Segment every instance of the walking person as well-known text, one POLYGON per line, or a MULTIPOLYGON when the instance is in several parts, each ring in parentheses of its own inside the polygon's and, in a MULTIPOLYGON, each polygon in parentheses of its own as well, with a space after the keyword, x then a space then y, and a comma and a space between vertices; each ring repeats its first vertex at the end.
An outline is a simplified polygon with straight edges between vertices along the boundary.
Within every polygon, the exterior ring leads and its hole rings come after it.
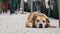
POLYGON ((17 2, 15 8, 16 10, 16 14, 19 13, 20 9, 21 0, 17 0, 17 2))
POLYGON ((11 0, 11 5, 10 10, 10 14, 14 14, 15 12, 16 2, 17 4, 16 0, 11 0))
POLYGON ((2 0, 0 0, 0 13, 2 13, 2 0))
POLYGON ((8 0, 3 0, 2 4, 3 14, 4 12, 7 13, 8 9, 8 0))

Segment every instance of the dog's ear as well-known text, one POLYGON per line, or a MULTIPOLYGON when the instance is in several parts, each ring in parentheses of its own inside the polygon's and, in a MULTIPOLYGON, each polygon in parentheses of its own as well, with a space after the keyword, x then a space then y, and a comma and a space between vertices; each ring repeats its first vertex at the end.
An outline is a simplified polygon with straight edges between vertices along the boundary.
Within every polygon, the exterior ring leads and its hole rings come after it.
POLYGON ((35 21, 37 17, 37 15, 33 15, 32 20, 35 21))
POLYGON ((46 18, 46 23, 45 28, 51 27, 50 26, 50 22, 48 18, 46 18))
POLYGON ((47 18, 46 17, 46 22, 49 23, 50 23, 49 19, 47 18))
POLYGON ((36 15, 33 15, 32 19, 33 25, 33 26, 31 27, 36 28, 35 23, 35 21, 37 17, 36 15))
POLYGON ((50 23, 49 19, 47 17, 46 20, 47 24, 45 26, 46 28, 50 27, 51 28, 55 28, 57 26, 52 26, 50 23))

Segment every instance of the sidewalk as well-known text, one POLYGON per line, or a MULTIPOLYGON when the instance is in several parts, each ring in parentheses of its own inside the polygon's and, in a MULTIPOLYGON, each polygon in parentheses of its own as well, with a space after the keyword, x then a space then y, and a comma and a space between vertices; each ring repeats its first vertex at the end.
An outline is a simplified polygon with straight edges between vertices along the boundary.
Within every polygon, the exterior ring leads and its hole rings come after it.
MULTIPOLYGON (((15 14, 11 15, 7 14, 9 15, 6 14, 2 15, 4 14, 0 15, 0 34, 60 34, 60 28, 27 28, 25 27, 27 16, 28 18, 29 13, 25 13, 27 14, 16 14, 18 15, 15 14)), ((51 23, 52 23, 58 27, 59 25, 59 20, 55 19, 49 18, 51 23)))

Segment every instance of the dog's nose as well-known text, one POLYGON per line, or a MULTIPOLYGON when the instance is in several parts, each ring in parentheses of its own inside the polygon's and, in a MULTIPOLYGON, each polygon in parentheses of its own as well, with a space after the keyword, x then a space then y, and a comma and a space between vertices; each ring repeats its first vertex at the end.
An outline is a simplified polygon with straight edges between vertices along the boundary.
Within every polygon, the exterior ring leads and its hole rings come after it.
POLYGON ((43 28, 43 25, 41 24, 39 24, 39 28, 43 28))

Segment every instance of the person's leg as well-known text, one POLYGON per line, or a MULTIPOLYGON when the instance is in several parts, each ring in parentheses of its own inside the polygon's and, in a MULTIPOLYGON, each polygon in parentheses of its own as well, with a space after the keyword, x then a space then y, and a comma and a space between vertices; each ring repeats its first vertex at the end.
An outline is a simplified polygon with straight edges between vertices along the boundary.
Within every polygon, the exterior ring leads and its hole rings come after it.
POLYGON ((16 13, 15 12, 16 0, 12 0, 11 3, 10 14, 16 13))
POLYGON ((10 12, 10 14, 13 14, 15 10, 15 9, 14 5, 11 5, 10 12))
POLYGON ((0 14, 1 12, 1 7, 0 9, 0 14))
POLYGON ((5 11, 7 14, 8 8, 8 2, 6 2, 5 7, 5 11))
POLYGON ((17 4, 18 12, 20 10, 20 6, 21 0, 18 0, 18 6, 17 4))

